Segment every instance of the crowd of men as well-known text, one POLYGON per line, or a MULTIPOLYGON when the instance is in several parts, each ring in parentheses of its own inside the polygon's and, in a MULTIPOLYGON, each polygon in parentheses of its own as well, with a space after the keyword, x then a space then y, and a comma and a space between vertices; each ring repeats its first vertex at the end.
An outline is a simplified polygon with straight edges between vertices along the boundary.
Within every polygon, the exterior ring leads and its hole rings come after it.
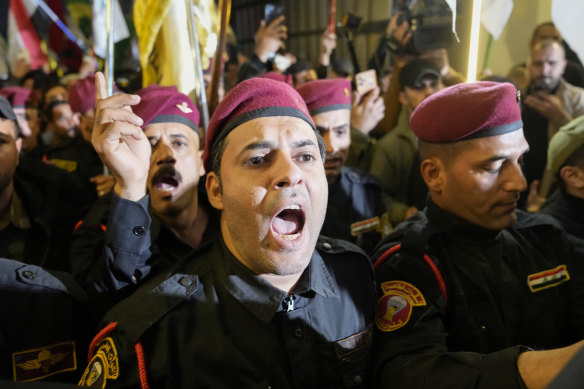
POLYGON ((578 369, 562 371, 581 350, 584 340, 584 76, 581 62, 566 59, 566 47, 553 23, 544 23, 535 29, 526 64, 515 66, 509 74, 467 84, 449 64, 446 49, 418 52, 403 50, 411 38, 407 24, 394 15, 370 63, 381 85, 365 91, 354 81, 350 63, 333 57, 337 36, 324 32, 317 64, 314 68, 288 54, 294 64, 283 70, 272 59, 287 35, 284 16, 259 27, 254 54, 238 66, 238 82, 224 82, 228 90, 212 114, 206 133, 202 132, 198 105, 174 86, 150 85, 141 89, 121 88, 108 97, 104 74, 97 71, 68 84, 38 70, 0 89, 0 381, 44 381, 97 388, 190 388, 194 387, 297 388, 546 388, 560 374, 562 387, 579 384, 578 369))

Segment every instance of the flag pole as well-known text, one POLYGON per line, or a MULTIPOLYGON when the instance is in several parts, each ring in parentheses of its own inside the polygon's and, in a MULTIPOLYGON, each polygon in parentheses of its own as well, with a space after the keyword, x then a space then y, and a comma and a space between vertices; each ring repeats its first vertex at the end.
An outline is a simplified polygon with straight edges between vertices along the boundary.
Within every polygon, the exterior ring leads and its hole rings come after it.
POLYGON ((201 60, 200 49, 196 27, 196 24, 194 16, 194 11, 192 3, 192 0, 185 0, 187 4, 187 13, 188 11, 187 23, 189 30, 189 39, 198 81, 196 88, 197 99, 199 100, 201 109, 201 115, 203 131, 202 138, 205 138, 209 120, 209 115, 207 99, 203 77, 203 72, 201 60))
POLYGON ((106 33, 107 45, 105 67, 105 74, 107 94, 108 96, 112 96, 113 86, 114 49, 113 20, 113 11, 112 0, 106 0, 106 33))
POLYGON ((221 73, 222 57, 224 50, 225 52, 227 30, 229 23, 231 8, 231 0, 220 0, 221 15, 220 28, 217 47, 212 65, 212 77, 210 85, 209 110, 214 111, 218 104, 218 90, 221 73))
POLYGON ((476 81, 477 60, 478 54, 479 35, 480 27, 480 21, 481 7, 482 3, 481 0, 473 0, 472 18, 470 40, 468 69, 467 76, 467 82, 472 82, 476 81))
MULTIPOLYGON (((112 96, 113 92, 114 53, 113 18, 113 11, 112 0, 106 0, 106 33, 107 45, 105 67, 105 80, 106 84, 107 96, 112 96)), ((104 165, 104 175, 109 175, 109 169, 104 165)))
POLYGON ((88 50, 83 40, 75 36, 67 27, 63 22, 43 0, 35 0, 39 6, 69 39, 77 45, 81 50, 84 53, 88 50))
POLYGON ((489 34, 489 39, 488 41, 482 68, 483 72, 488 69, 490 65, 490 61, 493 47, 494 39, 492 34, 489 34))

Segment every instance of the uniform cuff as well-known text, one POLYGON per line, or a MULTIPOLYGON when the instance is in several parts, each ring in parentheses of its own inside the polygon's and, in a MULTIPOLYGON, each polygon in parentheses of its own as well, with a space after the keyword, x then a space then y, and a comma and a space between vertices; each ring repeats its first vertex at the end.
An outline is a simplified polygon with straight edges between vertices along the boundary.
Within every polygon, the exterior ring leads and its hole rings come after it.
POLYGON ((112 198, 111 209, 108 222, 106 234, 106 244, 114 249, 140 253, 150 248, 150 229, 151 219, 148 210, 149 196, 147 195, 137 201, 133 201, 121 198, 114 193, 112 198))

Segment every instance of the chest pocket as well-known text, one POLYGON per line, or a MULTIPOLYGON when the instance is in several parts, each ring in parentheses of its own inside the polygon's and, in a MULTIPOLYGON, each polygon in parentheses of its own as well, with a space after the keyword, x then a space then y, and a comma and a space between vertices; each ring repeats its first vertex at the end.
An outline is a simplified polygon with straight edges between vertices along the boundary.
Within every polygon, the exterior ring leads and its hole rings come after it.
POLYGON ((320 381, 318 387, 325 388, 341 387, 344 388, 366 388, 370 387, 370 382, 372 362, 371 358, 372 334, 372 329, 370 325, 364 330, 337 341, 329 343, 318 351, 321 355, 316 360, 319 366, 320 373, 318 375, 320 381))

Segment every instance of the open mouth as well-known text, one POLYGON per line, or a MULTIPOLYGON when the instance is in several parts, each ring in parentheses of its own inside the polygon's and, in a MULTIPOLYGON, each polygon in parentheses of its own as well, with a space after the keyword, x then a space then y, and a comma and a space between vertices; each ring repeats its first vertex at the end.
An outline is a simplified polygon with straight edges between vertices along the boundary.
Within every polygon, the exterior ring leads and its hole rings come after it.
POLYGON ((272 229, 275 235, 280 238, 289 241, 297 239, 301 234, 305 221, 305 216, 304 212, 299 205, 289 205, 279 212, 274 218, 272 222, 272 229))
POLYGON ((181 181, 181 175, 171 166, 163 166, 156 172, 152 178, 152 186, 158 190, 164 192, 170 192, 178 187, 181 181))
POLYGON ((155 183, 155 186, 158 190, 163 191, 171 191, 175 189, 178 185, 178 181, 172 176, 162 176, 164 177, 160 177, 155 183))

